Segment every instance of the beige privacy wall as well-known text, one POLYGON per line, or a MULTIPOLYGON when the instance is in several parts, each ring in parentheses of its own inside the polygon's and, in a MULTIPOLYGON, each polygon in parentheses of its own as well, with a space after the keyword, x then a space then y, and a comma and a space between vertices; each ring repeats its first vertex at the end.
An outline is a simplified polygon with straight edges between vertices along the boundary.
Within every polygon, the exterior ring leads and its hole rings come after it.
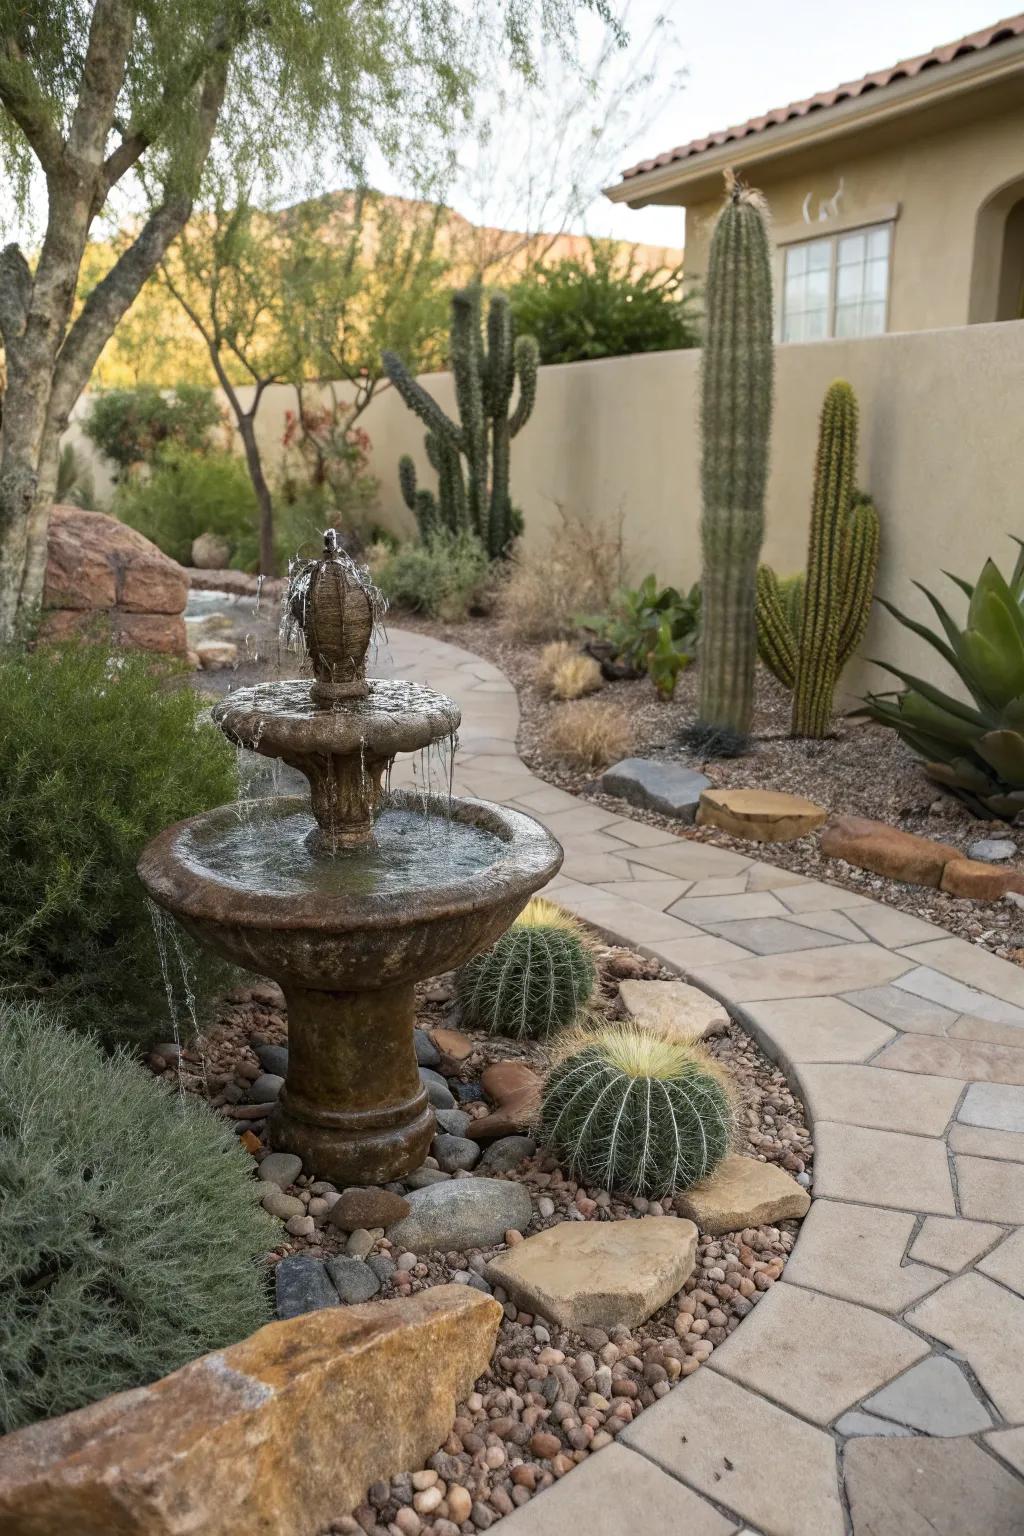
MULTIPOLYGON (((861 402, 861 485, 875 496, 882 517, 881 593, 922 619, 929 611, 911 581, 933 585, 959 618, 965 605, 942 569, 974 579, 989 553, 1008 570, 1017 552, 1008 534, 1024 533, 1024 321, 778 347, 765 558, 784 575, 804 565, 817 417, 824 390, 836 376, 851 381, 861 402)), ((660 581, 686 585, 699 576, 699 433, 697 428, 699 352, 688 350, 542 368, 535 412, 512 448, 512 495, 525 514, 528 544, 557 522, 557 503, 584 517, 622 518, 632 577, 654 571, 660 581)), ((372 440, 372 466, 381 483, 381 521, 399 533, 413 530, 397 487, 397 460, 404 451, 413 454, 424 484, 435 484, 422 449, 423 427, 391 389, 373 403, 362 420, 372 440)), ((941 660, 877 608, 861 654, 891 657, 941 683, 948 676, 941 660)), ((293 392, 283 387, 269 391, 259 418, 271 465, 277 460, 285 410, 293 405, 293 392)), ((452 408, 451 376, 439 373, 423 381, 445 407, 452 408)), ((872 674, 862 661, 847 669, 846 692, 861 690, 872 674)))

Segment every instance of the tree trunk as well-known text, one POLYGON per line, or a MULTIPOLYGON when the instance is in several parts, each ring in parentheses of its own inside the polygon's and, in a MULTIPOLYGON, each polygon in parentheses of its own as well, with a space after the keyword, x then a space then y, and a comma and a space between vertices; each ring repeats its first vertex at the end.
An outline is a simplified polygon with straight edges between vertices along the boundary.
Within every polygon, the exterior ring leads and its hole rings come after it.
POLYGON ((257 396, 252 413, 242 412, 237 415, 238 428, 243 444, 247 466, 259 508, 259 574, 273 578, 277 573, 277 565, 274 538, 273 504, 272 495, 264 473, 255 434, 254 413, 259 397, 257 396))

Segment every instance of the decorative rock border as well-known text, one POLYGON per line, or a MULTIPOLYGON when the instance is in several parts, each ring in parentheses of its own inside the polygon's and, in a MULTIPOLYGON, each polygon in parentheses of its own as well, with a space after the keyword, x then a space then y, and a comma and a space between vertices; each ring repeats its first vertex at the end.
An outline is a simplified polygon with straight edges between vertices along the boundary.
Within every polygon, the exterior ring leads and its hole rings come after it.
POLYGON ((815 1124, 815 1198, 781 1282, 696 1376, 646 1412, 609 1447, 503 1523, 502 1536, 559 1536, 572 1524, 595 1536, 615 1536, 638 1525, 702 1536, 857 1536, 1014 1535, 1024 1528, 1024 1149, 1024 972, 924 921, 856 894, 602 810, 536 778, 515 751, 519 711, 513 687, 495 666, 444 642, 395 630, 377 668, 455 694, 464 711, 455 792, 497 800, 534 814, 564 842, 566 862, 548 892, 603 933, 662 961, 727 1005, 792 1077, 815 1124))

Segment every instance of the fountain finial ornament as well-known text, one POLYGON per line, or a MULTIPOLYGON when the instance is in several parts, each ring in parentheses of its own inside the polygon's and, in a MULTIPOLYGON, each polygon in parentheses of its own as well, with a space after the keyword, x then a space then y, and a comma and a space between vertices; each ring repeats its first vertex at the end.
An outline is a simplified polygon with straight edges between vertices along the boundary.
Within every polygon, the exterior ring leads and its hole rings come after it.
POLYGON ((301 632, 315 677, 309 695, 315 704, 327 708, 346 700, 366 697, 370 689, 365 676, 366 656, 374 628, 383 611, 383 600, 366 576, 339 547, 336 529, 330 528, 323 533, 323 558, 302 563, 293 571, 288 594, 289 616, 301 632))

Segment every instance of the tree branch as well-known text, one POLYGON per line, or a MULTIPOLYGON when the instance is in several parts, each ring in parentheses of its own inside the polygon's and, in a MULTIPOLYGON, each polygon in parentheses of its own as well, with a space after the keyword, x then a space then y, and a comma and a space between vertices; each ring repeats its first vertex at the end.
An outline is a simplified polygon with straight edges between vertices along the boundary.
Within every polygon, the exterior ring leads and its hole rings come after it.
POLYGON ((124 80, 125 68, 136 24, 136 7, 131 0, 95 0, 77 103, 67 141, 67 151, 73 158, 85 161, 95 173, 102 163, 105 146, 113 119, 118 95, 124 80))
POLYGON ((8 37, 4 41, 0 57, 0 103, 21 131, 44 171, 49 174, 59 163, 64 150, 64 143, 51 115, 50 104, 14 39, 8 37))
POLYGON ((0 334, 5 348, 9 354, 24 333, 32 287, 32 276, 27 260, 17 243, 5 246, 0 254, 0 334))

